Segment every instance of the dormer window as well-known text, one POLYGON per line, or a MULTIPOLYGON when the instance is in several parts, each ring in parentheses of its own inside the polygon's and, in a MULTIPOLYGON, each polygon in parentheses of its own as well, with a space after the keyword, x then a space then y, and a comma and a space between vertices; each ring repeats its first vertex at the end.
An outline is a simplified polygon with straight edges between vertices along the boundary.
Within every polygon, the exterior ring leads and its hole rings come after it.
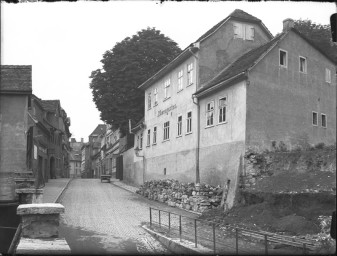
POLYGON ((244 24, 236 22, 235 22, 233 26, 234 26, 234 38, 240 38, 244 40, 248 40, 252 41, 254 40, 254 36, 255 32, 254 27, 253 25, 244 24))

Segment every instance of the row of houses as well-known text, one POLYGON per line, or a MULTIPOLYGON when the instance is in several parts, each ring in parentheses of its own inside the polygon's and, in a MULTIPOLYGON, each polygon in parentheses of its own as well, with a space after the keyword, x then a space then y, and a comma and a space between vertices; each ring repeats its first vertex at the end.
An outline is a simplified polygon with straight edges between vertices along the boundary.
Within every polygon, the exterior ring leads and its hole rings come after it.
MULTIPOLYGON (((95 135, 90 142, 92 155, 97 155, 95 168, 92 164, 93 177, 107 171, 115 171, 118 177, 136 185, 152 179, 174 178, 184 182, 202 182, 214 185, 230 185, 227 200, 229 206, 233 205, 240 175, 245 175, 244 155, 249 150, 259 151, 273 150, 279 145, 285 145, 288 149, 303 148, 320 143, 331 145, 336 144, 336 64, 333 59, 294 28, 294 20, 286 19, 283 23, 283 31, 274 37, 261 20, 241 10, 236 10, 213 27, 185 49, 181 54, 138 87, 144 91, 145 110, 143 119, 130 127, 130 133, 134 138, 134 145, 110 154, 112 158, 107 158, 107 148, 112 149, 121 138, 113 140, 108 148, 106 134, 95 131, 91 136, 95 135)), ((82 168, 84 163, 82 152, 82 168)))
POLYGON ((43 100, 32 93, 32 66, 28 65, 1 65, 0 101, 0 201, 8 201, 15 200, 15 187, 14 178, 21 173, 27 173, 35 177, 37 186, 41 186, 50 179, 69 177, 69 156, 70 148, 69 139, 71 135, 69 129, 70 123, 70 119, 61 105, 59 100, 43 100))

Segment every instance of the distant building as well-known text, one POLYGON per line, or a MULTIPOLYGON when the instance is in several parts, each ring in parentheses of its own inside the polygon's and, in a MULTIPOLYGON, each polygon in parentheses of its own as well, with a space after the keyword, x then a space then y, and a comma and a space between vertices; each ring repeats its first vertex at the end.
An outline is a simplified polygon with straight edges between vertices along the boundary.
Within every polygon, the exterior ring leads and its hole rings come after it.
POLYGON ((14 178, 15 172, 23 172, 27 171, 26 161, 27 145, 28 115, 27 115, 29 100, 32 94, 32 66, 6 65, 1 65, 0 96, 0 202, 7 201, 11 201, 15 200, 15 185, 14 178))
POLYGON ((71 151, 70 149, 69 160, 70 168, 69 173, 71 178, 80 178, 81 176, 81 171, 82 155, 82 151, 81 149, 84 143, 82 138, 81 141, 82 142, 77 142, 75 138, 71 138, 70 145, 71 151))

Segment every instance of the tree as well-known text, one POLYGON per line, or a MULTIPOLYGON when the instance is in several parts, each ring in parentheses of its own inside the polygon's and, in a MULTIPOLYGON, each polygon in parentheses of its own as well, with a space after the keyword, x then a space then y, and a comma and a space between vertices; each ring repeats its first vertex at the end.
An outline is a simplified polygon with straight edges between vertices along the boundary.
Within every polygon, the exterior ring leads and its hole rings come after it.
POLYGON ((337 61, 337 44, 333 42, 332 43, 332 38, 331 29, 330 25, 324 25, 312 23, 312 21, 307 19, 308 20, 303 20, 299 19, 301 20, 296 20, 294 23, 294 28, 296 29, 308 39, 315 45, 328 55, 332 57, 335 61, 335 64, 337 61))
POLYGON ((181 51, 176 42, 167 37, 154 28, 148 28, 140 31, 135 35, 126 38, 122 41, 118 43, 110 50, 105 52, 101 61, 103 64, 103 70, 98 69, 92 72, 90 77, 91 79, 90 88, 92 89, 93 99, 100 113, 101 120, 111 125, 115 128, 120 128, 122 134, 126 134, 128 127, 128 120, 131 119, 134 123, 139 121, 144 115, 144 92, 136 87, 140 85, 176 57, 181 51))

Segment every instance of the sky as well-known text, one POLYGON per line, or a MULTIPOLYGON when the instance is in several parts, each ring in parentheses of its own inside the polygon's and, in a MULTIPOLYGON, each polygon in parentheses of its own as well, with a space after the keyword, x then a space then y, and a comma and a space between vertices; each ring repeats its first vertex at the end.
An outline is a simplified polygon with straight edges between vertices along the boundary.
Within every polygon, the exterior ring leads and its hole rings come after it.
POLYGON ((70 133, 78 141, 82 138, 87 141, 90 134, 98 124, 104 123, 100 120, 98 111, 92 99, 92 93, 89 87, 90 81, 89 77, 92 71, 102 68, 101 61, 105 52, 112 49, 115 44, 147 27, 154 27, 173 40, 183 49, 236 9, 240 9, 260 19, 274 36, 282 30, 282 21, 287 18, 298 19, 309 19, 316 23, 324 25, 329 24, 330 15, 336 11, 335 3, 313 2, 201 2, 196 1, 176 2, 142 1, 117 1, 103 2, 79 1, 77 2, 59 2, 47 3, 43 2, 12 4, 1 2, 1 65, 32 65, 32 80, 33 94, 44 100, 60 99, 62 108, 66 111, 71 120, 70 133))

